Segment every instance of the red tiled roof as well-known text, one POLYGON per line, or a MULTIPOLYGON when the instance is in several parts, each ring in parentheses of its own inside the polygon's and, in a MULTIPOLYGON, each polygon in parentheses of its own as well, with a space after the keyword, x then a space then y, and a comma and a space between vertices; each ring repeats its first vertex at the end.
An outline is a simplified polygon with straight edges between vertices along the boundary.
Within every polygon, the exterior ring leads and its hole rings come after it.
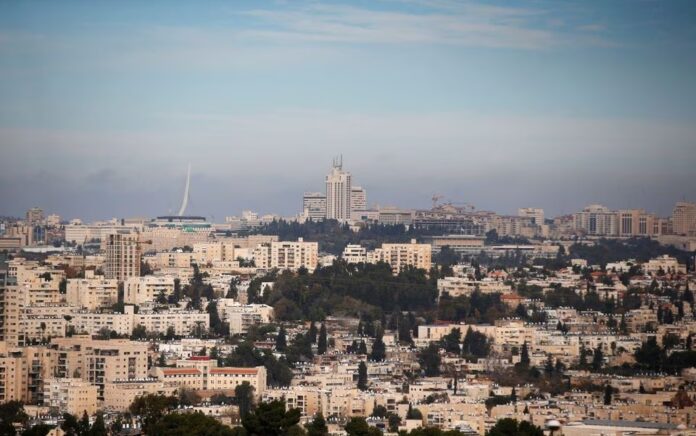
POLYGON ((210 360, 210 357, 208 356, 192 356, 187 360, 196 361, 206 361, 210 360))

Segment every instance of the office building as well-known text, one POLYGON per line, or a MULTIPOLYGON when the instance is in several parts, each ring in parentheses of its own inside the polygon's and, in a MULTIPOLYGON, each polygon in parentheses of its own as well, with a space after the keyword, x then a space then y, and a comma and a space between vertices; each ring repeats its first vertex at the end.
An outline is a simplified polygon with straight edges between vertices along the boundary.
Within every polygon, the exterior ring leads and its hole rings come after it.
POLYGON ((342 170, 342 158, 334 159, 331 171, 326 177, 326 219, 335 219, 341 221, 348 221, 351 217, 351 173, 342 170))
POLYGON ((673 234, 680 235, 691 236, 696 235, 696 203, 681 202, 677 202, 673 210, 672 217, 673 234))
POLYGON ((518 208, 518 216, 522 217, 531 218, 533 223, 539 226, 544 225, 544 210, 540 208, 518 208))
POLYGON ((362 211, 367 210, 367 197, 366 190, 359 186, 351 186, 351 211, 362 211))
POLYGON ((44 221, 44 214, 43 209, 36 207, 29 209, 26 213, 26 221, 27 225, 32 226, 42 225, 44 221))
POLYGON ((303 195, 303 213, 305 217, 314 221, 319 221, 325 219, 327 215, 327 199, 326 194, 318 192, 308 192, 303 195))

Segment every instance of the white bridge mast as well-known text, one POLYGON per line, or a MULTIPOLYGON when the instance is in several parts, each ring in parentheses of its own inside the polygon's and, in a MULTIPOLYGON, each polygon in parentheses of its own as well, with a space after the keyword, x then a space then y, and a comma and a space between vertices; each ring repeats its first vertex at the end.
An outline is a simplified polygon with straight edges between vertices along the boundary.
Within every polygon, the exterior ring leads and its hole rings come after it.
POLYGON ((189 163, 188 168, 185 188, 184 195, 181 206, 178 212, 178 216, 183 216, 184 213, 187 207, 188 202, 189 198, 190 176, 191 174, 191 166, 189 163))

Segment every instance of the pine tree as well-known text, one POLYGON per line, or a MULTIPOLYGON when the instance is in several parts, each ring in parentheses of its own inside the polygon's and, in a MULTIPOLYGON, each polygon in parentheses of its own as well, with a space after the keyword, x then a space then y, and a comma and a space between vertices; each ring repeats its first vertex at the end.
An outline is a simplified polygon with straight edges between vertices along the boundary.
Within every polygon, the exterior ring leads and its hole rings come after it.
POLYGON ((604 405, 610 405, 612 402, 612 397, 613 391, 612 387, 608 384, 606 384, 604 394, 604 405))
POLYGON ((287 346, 287 337, 285 327, 281 326, 278 333, 276 337, 276 341, 275 346, 276 346, 276 350, 280 352, 284 352, 286 350, 287 346))
POLYGON ((366 344, 364 340, 361 340, 358 347, 358 354, 365 355, 367 354, 367 348, 366 344))
POLYGON ((318 413, 314 418, 312 422, 306 425, 307 431, 307 436, 328 436, 329 432, 325 419, 321 413, 318 413))
POLYGON ((325 323, 323 323, 320 330, 319 335, 317 346, 318 346, 317 350, 317 354, 322 355, 326 353, 328 344, 327 337, 327 331, 325 323))
POLYGON ((368 384, 368 380, 367 367, 364 361, 361 361, 358 368, 358 378, 357 385, 358 389, 363 391, 367 390, 368 384))
POLYGON ((374 361, 383 361, 386 356, 386 347, 383 341, 381 331, 377 333, 377 337, 373 343, 372 350, 370 355, 370 359, 374 361))
POLYGON ((524 368, 528 368, 530 364, 530 358, 528 349, 527 342, 525 341, 522 346, 520 362, 520 366, 524 368))
POLYGON ((309 328, 307 335, 308 338, 311 343, 316 343, 317 339, 317 329, 315 323, 312 321, 309 328))
POLYGON ((592 367, 594 371, 597 371, 601 369, 604 363, 603 359, 604 357, 601 345, 594 350, 592 363, 592 367))
POLYGON ((579 354, 579 366, 584 369, 587 365, 587 351, 585 347, 584 343, 581 342, 579 354))

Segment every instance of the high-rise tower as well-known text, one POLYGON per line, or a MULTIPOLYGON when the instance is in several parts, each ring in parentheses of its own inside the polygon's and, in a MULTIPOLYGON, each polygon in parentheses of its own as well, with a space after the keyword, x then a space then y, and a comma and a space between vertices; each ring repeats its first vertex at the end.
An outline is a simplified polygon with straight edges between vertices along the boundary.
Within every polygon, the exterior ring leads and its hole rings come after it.
POLYGON ((335 219, 341 221, 347 221, 351 219, 351 173, 342 170, 342 156, 334 159, 331 171, 326 177, 326 219, 335 219))

